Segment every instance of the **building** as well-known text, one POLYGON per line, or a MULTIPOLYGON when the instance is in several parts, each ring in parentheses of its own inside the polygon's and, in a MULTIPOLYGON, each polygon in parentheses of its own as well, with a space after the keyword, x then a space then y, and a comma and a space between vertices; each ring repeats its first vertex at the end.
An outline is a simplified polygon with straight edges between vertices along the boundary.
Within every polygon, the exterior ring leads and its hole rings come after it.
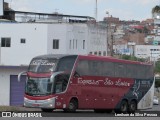
POLYGON ((81 54, 86 55, 90 54, 103 56, 107 56, 107 39, 106 28, 97 24, 88 22, 84 23, 67 22, 63 22, 59 23, 60 22, 33 22, 29 23, 25 22, 26 23, 12 22, 0 22, 0 40, 1 44, 0 49, 0 82, 1 82, 0 86, 2 89, 0 92, 0 96, 3 96, 3 99, 0 99, 0 105, 22 105, 23 101, 24 88, 25 80, 25 75, 22 82, 17 82, 17 75, 21 72, 27 70, 27 67, 33 57, 44 54, 81 54))
POLYGON ((81 54, 85 55, 97 53, 96 55, 99 55, 106 56, 106 30, 102 28, 95 25, 79 24, 78 23, 74 24, 70 24, 66 23, 56 24, 57 23, 52 24, 32 23, 33 24, 27 23, 3 23, 5 24, 0 24, 0 37, 1 41, 0 56, 0 64, 2 65, 17 66, 28 65, 31 59, 32 58, 37 55, 44 54, 81 54), (17 29, 16 33, 15 29, 17 29))
POLYGON ((136 57, 140 58, 144 58, 151 61, 157 61, 160 57, 160 47, 157 45, 136 45, 134 50, 136 51, 134 52, 136 57))

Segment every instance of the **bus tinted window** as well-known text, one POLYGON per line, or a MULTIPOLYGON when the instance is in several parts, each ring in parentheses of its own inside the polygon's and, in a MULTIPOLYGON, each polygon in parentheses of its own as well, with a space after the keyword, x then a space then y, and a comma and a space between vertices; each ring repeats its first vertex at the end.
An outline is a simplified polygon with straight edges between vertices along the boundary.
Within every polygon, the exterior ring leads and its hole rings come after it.
POLYGON ((54 86, 54 93, 59 93, 65 91, 68 83, 69 77, 69 75, 68 75, 62 74, 64 75, 59 75, 55 77, 55 79, 54 83, 55 81, 54 86))
POLYGON ((146 77, 146 67, 141 65, 137 65, 135 66, 139 69, 138 70, 136 78, 143 79, 147 78, 146 77))
POLYGON ((97 76, 101 76, 102 74, 102 62, 98 61, 89 61, 89 75, 97 76))
POLYGON ((102 69, 101 67, 102 72, 102 76, 113 76, 114 78, 114 63, 108 62, 103 62, 102 65, 102 69))
POLYGON ((146 66, 146 78, 149 79, 153 77, 154 76, 154 72, 153 67, 149 66, 146 66))
POLYGON ((89 65, 87 60, 80 60, 78 63, 76 71, 78 74, 82 76, 83 75, 90 75, 89 69, 89 65))
POLYGON ((67 58, 62 58, 59 62, 58 64, 57 71, 71 71, 74 65, 76 58, 74 57, 65 57, 67 58))
POLYGON ((78 63, 76 71, 78 74, 83 75, 98 76, 114 76, 114 63, 109 62, 97 61, 96 61, 80 60, 78 63))
POLYGON ((56 63, 57 65, 57 60, 49 59, 46 60, 42 59, 33 59, 30 64, 29 69, 30 72, 34 72, 45 73, 53 71, 55 71, 56 63))
POLYGON ((136 78, 137 74, 137 67, 136 69, 137 66, 136 65, 128 64, 126 66, 126 70, 127 72, 126 77, 131 78, 136 78))
POLYGON ((126 77, 126 65, 124 64, 115 63, 115 77, 126 77))

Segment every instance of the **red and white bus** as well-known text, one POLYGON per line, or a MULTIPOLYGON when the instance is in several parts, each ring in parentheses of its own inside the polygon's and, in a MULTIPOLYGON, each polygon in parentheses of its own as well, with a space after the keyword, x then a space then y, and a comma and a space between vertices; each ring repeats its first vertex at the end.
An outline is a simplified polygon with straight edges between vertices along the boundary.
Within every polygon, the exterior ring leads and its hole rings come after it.
MULTIPOLYGON (((114 109, 117 112, 134 112, 138 109, 152 108, 152 104, 154 92, 154 81, 153 66, 150 64, 139 62, 116 59, 111 57, 94 56, 74 55, 42 55, 32 59, 27 72, 27 77, 25 89, 24 106, 29 107, 38 107, 45 111, 51 112, 55 109, 62 109, 65 111, 74 112, 78 109, 92 109, 96 112, 100 112, 104 111, 109 112, 114 109)), ((25 72, 19 74, 18 80, 20 80, 21 75, 25 72)))

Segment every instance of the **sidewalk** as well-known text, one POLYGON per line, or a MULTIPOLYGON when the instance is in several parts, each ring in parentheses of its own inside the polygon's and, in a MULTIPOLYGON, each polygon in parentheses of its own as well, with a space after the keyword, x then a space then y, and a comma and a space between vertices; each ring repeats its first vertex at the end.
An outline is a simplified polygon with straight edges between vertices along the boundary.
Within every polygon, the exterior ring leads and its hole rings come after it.
POLYGON ((41 109, 39 108, 31 108, 21 107, 17 107, 18 111, 41 111, 41 109))
POLYGON ((39 108, 28 108, 21 106, 0 106, 0 112, 7 111, 19 111, 17 112, 22 111, 41 111, 41 109, 39 108))

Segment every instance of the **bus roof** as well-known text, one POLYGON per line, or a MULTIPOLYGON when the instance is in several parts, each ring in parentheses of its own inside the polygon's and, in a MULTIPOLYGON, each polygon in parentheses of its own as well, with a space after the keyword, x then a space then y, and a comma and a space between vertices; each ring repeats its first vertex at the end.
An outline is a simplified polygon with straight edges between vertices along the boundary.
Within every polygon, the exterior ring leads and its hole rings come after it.
POLYGON ((101 56, 89 55, 74 55, 60 54, 45 54, 47 55, 42 55, 32 58, 35 59, 60 59, 65 57, 74 56, 76 57, 79 56, 80 59, 96 60, 104 61, 115 62, 123 63, 130 64, 134 64, 149 65, 153 65, 151 63, 143 62, 134 61, 128 60, 119 59, 109 56, 101 56))
POLYGON ((83 55, 79 55, 79 57, 83 59, 96 60, 107 61, 112 62, 116 62, 130 64, 135 64, 148 65, 153 65, 151 63, 145 62, 133 61, 129 60, 125 60, 116 58, 109 56, 101 56, 89 55, 87 56, 83 55))
POLYGON ((78 55, 74 55, 60 54, 45 54, 47 55, 42 55, 34 57, 33 59, 59 59, 70 56, 76 56, 78 55))

